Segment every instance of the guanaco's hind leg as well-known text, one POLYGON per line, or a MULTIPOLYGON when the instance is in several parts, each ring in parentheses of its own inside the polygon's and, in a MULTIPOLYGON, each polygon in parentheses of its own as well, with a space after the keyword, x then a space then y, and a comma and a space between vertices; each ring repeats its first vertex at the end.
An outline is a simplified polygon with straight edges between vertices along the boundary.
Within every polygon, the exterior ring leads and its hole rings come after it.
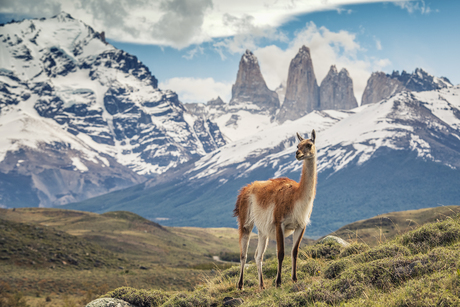
POLYGON ((295 283, 297 280, 297 273, 296 275, 297 267, 297 259, 299 247, 305 231, 305 227, 303 228, 296 228, 293 234, 293 238, 292 257, 292 279, 295 283))
POLYGON ((282 263, 284 259, 284 228, 282 224, 277 224, 276 227, 276 238, 277 248, 278 264, 278 268, 276 282, 276 287, 280 287, 281 285, 281 281, 282 263))
POLYGON ((245 227, 241 226, 242 228, 240 231, 240 238, 239 242, 240 246, 240 276, 238 284, 238 289, 242 290, 243 288, 243 283, 244 269, 247 257, 247 251, 249 243, 250 236, 253 226, 253 224, 245 227))
POLYGON ((263 278, 262 267, 263 257, 267 247, 268 241, 268 237, 260 233, 260 230, 259 232, 258 246, 255 254, 256 255, 254 255, 257 267, 259 280, 259 285, 260 289, 265 289, 263 278))

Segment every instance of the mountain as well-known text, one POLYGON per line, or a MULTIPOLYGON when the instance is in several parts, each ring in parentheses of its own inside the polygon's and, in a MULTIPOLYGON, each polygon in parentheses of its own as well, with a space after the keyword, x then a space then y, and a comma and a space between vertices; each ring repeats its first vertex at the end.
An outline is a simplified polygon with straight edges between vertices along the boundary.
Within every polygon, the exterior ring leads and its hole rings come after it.
POLYGON ((155 176, 177 166, 199 158, 226 143, 217 125, 187 112, 175 92, 157 89, 157 80, 137 58, 108 44, 102 35, 64 12, 52 18, 27 20, 0 25, 0 121, 5 132, 0 135, 1 169, 0 177, 7 194, 0 204, 5 207, 17 202, 17 206, 48 206, 77 201, 141 182, 147 177, 155 176), (15 135, 8 135, 13 130, 15 135))
MULTIPOLYGON (((250 50, 246 50, 240 61, 236 81, 232 88, 232 97, 229 103, 230 105, 247 104, 254 105, 264 111, 268 111, 268 114, 273 116, 279 108, 280 104, 276 92, 269 90, 265 82, 261 73, 257 58, 250 50)), ((248 109, 254 108, 251 105, 248 109)))
POLYGON ((226 145, 200 159, 192 165, 175 173, 167 178, 155 178, 137 186, 67 206, 69 208, 99 212, 129 208, 135 212, 166 225, 221 226, 236 227, 236 222, 231 215, 239 189, 252 181, 284 176, 296 179, 300 177, 301 163, 295 160, 296 142, 294 135, 296 131, 305 134, 313 129, 317 129, 318 162, 318 184, 311 225, 307 229, 306 236, 320 236, 331 232, 349 223, 388 212, 431 207, 435 205, 456 205, 460 196, 460 172, 460 86, 425 92, 402 92, 378 103, 362 106, 349 111, 315 111, 297 120, 265 130, 247 138, 226 145))
POLYGON ((328 73, 321 83, 320 88, 320 109, 325 110, 349 110, 358 107, 358 104, 353 91, 353 82, 348 72, 345 68, 338 72, 336 66, 332 65, 328 73))
POLYGON ((319 109, 319 89, 314 72, 310 51, 309 47, 302 46, 296 56, 291 61, 289 68, 286 89, 284 102, 277 116, 277 121, 282 122, 289 120, 294 120, 303 116, 313 111, 319 109))
POLYGON ((235 83, 232 87, 232 97, 229 103, 226 103, 219 97, 204 104, 198 103, 186 103, 185 106, 190 113, 201 118, 206 121, 211 121, 216 123, 226 140, 230 142, 239 140, 264 129, 277 125, 273 118, 279 109, 280 104, 277 93, 268 89, 261 73, 257 58, 251 51, 246 50, 245 54, 242 55, 235 83))
POLYGON ((416 91, 414 92, 429 91, 453 86, 448 79, 444 77, 435 77, 420 68, 416 68, 414 73, 410 74, 405 71, 403 71, 400 75, 398 71, 394 71, 391 75, 380 72, 374 72, 368 80, 366 87, 363 93, 361 105, 363 105, 377 102, 390 96, 403 91, 416 91))

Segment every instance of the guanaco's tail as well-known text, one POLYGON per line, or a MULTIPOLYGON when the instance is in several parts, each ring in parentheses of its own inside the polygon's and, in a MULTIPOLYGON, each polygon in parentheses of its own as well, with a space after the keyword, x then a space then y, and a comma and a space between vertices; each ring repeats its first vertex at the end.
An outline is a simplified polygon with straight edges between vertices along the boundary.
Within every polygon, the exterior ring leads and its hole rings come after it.
POLYGON ((241 189, 236 201, 235 208, 233 211, 233 217, 237 217, 239 226, 241 227, 245 224, 247 217, 249 209, 249 198, 248 200, 249 193, 249 189, 250 185, 248 185, 241 189))

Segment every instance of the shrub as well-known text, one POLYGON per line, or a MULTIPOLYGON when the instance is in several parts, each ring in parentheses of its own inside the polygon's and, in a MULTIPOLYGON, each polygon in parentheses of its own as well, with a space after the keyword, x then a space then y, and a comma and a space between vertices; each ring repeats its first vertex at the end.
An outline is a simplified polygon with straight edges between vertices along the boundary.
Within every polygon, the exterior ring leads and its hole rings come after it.
POLYGON ((297 269, 299 272, 302 271, 306 274, 310 276, 318 276, 320 273, 322 269, 322 265, 316 260, 312 259, 309 259, 305 260, 301 260, 298 262, 297 269))
POLYGON ((340 257, 342 258, 362 253, 368 250, 369 250, 369 246, 367 244, 359 243, 356 243, 352 244, 348 245, 350 246, 344 247, 339 256, 340 257))
POLYGON ((182 292, 172 297, 162 306, 167 307, 200 307, 211 306, 211 299, 206 294, 201 292, 196 291, 192 293, 186 293, 182 292))
POLYGON ((328 241, 311 246, 305 247, 304 251, 306 255, 312 258, 335 259, 336 259, 340 252, 342 246, 338 243, 334 241, 330 240, 328 240, 328 241))
POLYGON ((458 221, 451 220, 447 220, 442 222, 427 224, 413 231, 404 234, 399 240, 402 244, 408 247, 414 254, 419 253, 425 253, 431 248, 439 246, 448 246, 460 240, 460 226, 458 221))
POLYGON ((354 261, 364 262, 368 262, 381 259, 397 257, 398 256, 409 256, 411 253, 407 247, 398 244, 390 243, 372 249, 365 252, 354 257, 354 261))
POLYGON ((349 259, 341 259, 336 261, 335 261, 330 264, 329 265, 324 272, 324 276, 329 279, 333 279, 340 275, 344 270, 352 266, 353 262, 349 259))

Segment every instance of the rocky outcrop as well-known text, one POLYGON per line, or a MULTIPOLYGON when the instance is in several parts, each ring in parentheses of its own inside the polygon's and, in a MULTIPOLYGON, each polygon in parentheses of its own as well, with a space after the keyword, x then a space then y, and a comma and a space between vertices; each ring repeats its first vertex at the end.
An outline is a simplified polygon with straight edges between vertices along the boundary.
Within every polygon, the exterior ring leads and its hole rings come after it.
POLYGON ((290 64, 286 88, 285 100, 277 116, 277 121, 282 122, 289 120, 294 120, 301 117, 314 110, 319 109, 319 89, 314 72, 309 48, 303 45, 290 64))
POLYGON ((363 93, 361 105, 375 103, 402 91, 407 90, 404 86, 398 79, 394 79, 382 72, 374 72, 368 80, 366 87, 363 93))
POLYGON ((336 66, 332 65, 327 75, 321 83, 320 90, 320 110, 345 110, 352 109, 358 106, 353 90, 353 82, 348 72, 345 68, 338 72, 336 66))
POLYGON ((220 106, 224 105, 225 103, 221 98, 219 95, 216 99, 213 99, 207 102, 207 105, 220 106))
POLYGON ((443 77, 436 77, 430 74, 421 68, 416 68, 414 73, 410 74, 403 70, 401 74, 399 74, 399 71, 395 71, 391 74, 391 78, 399 80, 408 90, 413 91, 419 92, 424 91, 428 91, 440 89, 452 86, 451 82, 447 78, 443 77))
POLYGON ((428 73, 421 68, 417 68, 414 73, 408 73, 404 70, 400 75, 399 71, 393 71, 392 75, 381 72, 374 72, 371 76, 368 81, 362 97, 362 105, 374 103, 403 91, 412 91, 419 92, 440 89, 453 86, 447 78, 443 77, 438 78, 428 73))
POLYGON ((133 305, 125 301, 119 299, 113 298, 101 298, 94 300, 87 304, 85 307, 135 307, 135 305, 133 305))
POLYGON ((268 110, 271 115, 274 115, 279 108, 280 105, 277 93, 268 89, 261 73, 257 58, 254 55, 251 51, 246 50, 240 61, 236 82, 232 87, 232 98, 229 104, 234 105, 251 102, 261 109, 264 110, 268 110))

